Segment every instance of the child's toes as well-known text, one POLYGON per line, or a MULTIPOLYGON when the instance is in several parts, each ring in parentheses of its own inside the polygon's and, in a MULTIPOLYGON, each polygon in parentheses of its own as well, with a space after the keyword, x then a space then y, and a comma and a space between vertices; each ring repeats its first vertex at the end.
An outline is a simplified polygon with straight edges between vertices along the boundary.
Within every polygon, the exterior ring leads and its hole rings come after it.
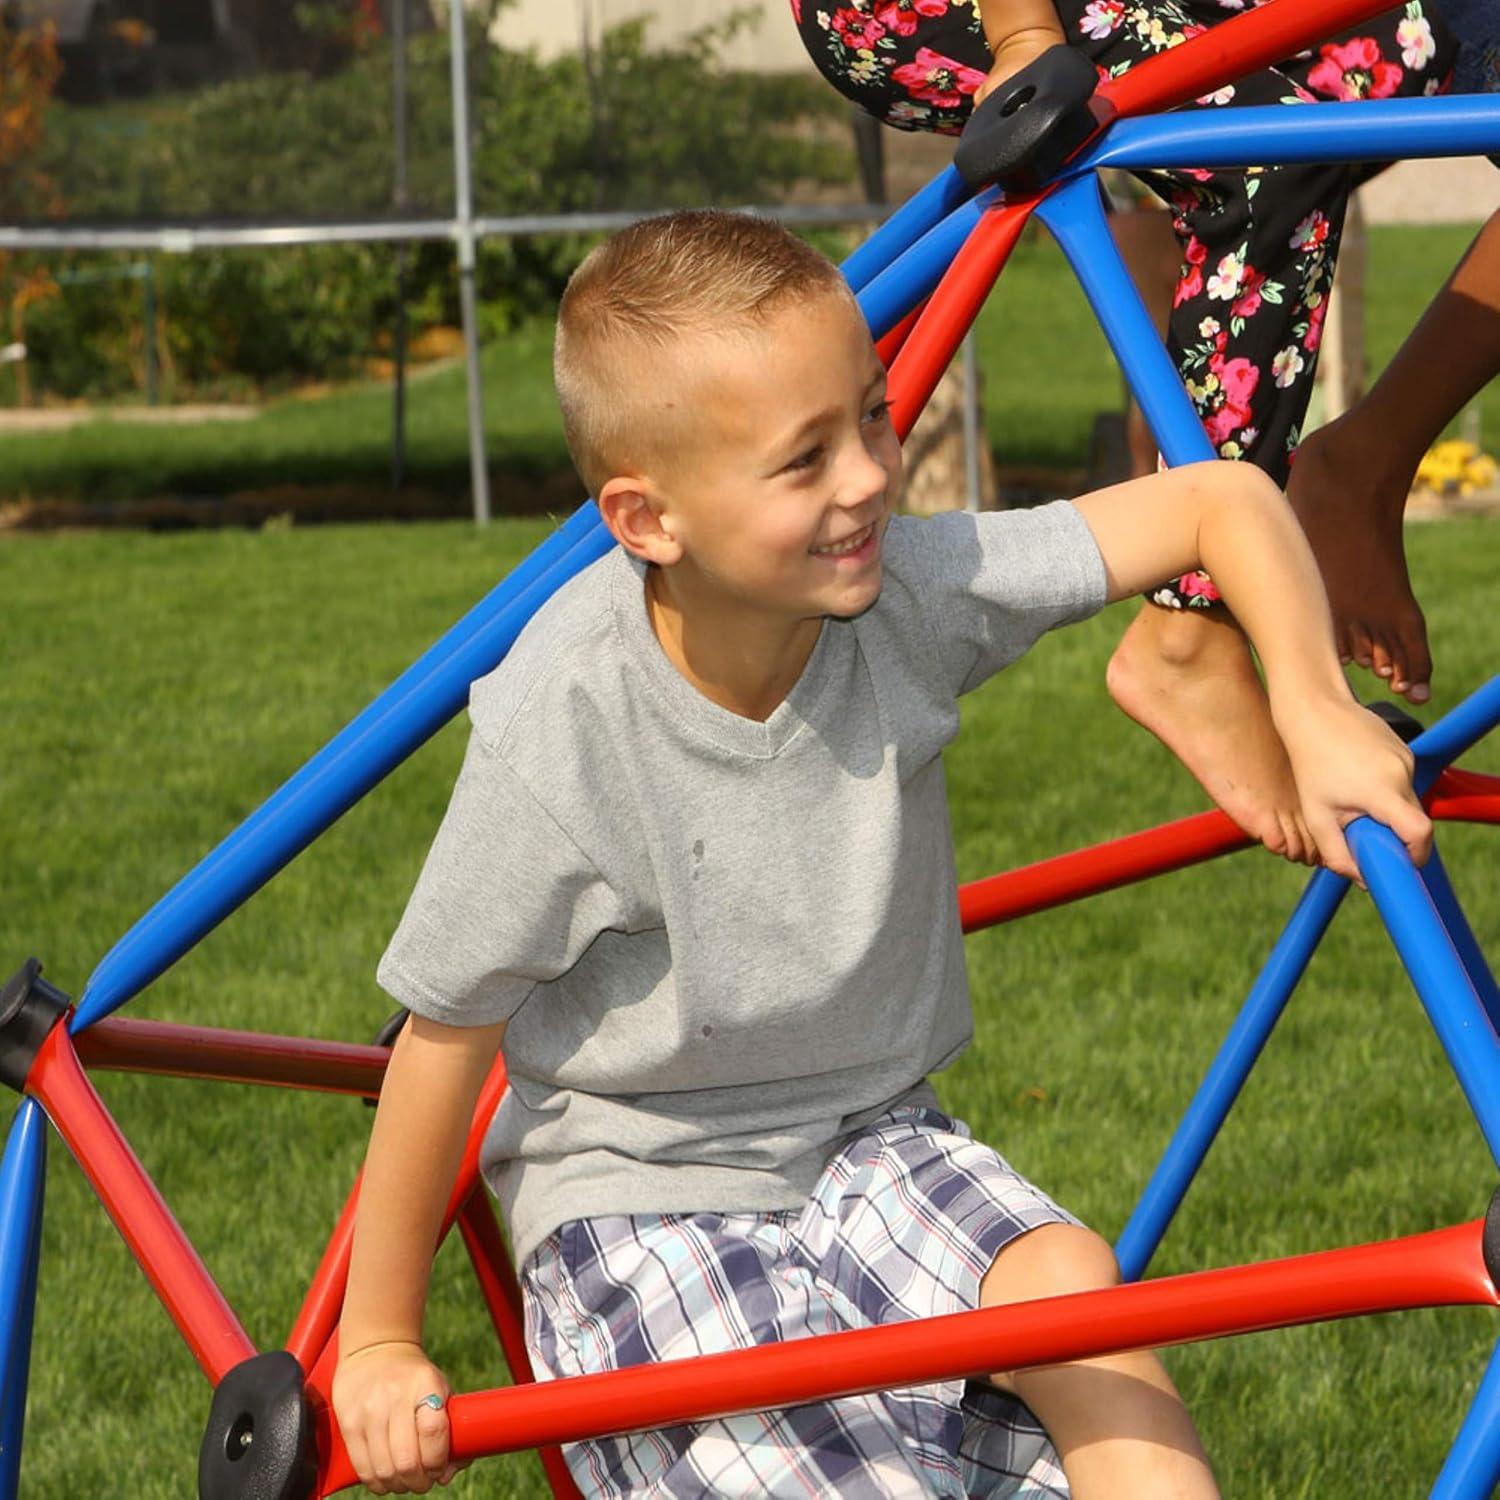
POLYGON ((1371 668, 1375 674, 1385 679, 1390 679, 1394 671, 1394 665, 1387 644, 1380 636, 1376 635, 1371 639, 1371 668))
POLYGON ((1369 669, 1373 663, 1373 647, 1370 633, 1362 623, 1353 622, 1349 629, 1349 641, 1350 653, 1354 662, 1362 668, 1369 669))

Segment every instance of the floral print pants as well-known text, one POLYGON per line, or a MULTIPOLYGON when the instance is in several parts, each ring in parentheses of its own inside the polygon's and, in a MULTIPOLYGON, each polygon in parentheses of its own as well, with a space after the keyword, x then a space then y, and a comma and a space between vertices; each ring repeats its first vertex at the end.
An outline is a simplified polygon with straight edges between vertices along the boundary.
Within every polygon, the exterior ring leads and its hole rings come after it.
MULTIPOLYGON (((1253 461, 1284 486, 1306 412, 1349 193, 1372 171, 1368 166, 1334 163, 1229 170, 1153 172, 1141 177, 1169 206, 1183 255, 1166 344, 1216 450, 1222 457, 1253 461)), ((891 126, 958 134, 991 64, 975 0, 864 0, 817 10, 811 0, 791 0, 802 39, 818 68, 840 91, 891 126)), ((1453 42, 1430 0, 1411 0, 1319 46, 1198 100, 1197 108, 1431 95, 1443 88, 1452 66, 1453 42)), ((1083 49, 1105 78, 1114 76, 1262 0, 1056 0, 1056 10, 1070 44, 1083 49)), ((1207 577, 1193 574, 1152 593, 1154 601, 1173 608, 1206 607, 1219 597, 1207 577)))

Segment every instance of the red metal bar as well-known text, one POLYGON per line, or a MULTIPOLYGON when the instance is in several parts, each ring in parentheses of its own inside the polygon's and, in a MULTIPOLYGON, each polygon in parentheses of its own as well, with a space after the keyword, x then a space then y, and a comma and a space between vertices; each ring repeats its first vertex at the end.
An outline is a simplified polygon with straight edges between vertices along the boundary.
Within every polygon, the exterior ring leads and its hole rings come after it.
MULTIPOLYGON (((968 883, 959 888, 960 916, 964 932, 975 931, 1250 847, 1254 842, 1221 811, 1210 811, 968 883)), ((1500 823, 1500 777, 1450 768, 1441 774, 1426 802, 1434 820, 1500 823)))
POLYGON ((312 1369, 307 1372, 304 1389, 312 1410, 316 1429, 318 1450, 320 1454, 332 1451, 332 1445, 337 1441, 342 1452, 341 1439, 337 1438, 337 1427, 332 1410, 331 1389, 338 1361, 339 1340, 336 1324, 335 1329, 326 1341, 312 1369))
MULTIPOLYGON (((625 1431, 648 1429, 841 1396, 1352 1316, 1438 1305, 1496 1305, 1500 1300, 1483 1265, 1482 1220, 1398 1240, 1016 1304, 585 1376, 457 1396, 448 1402, 455 1457, 466 1458, 625 1431)), ((319 1493, 328 1494, 354 1482, 342 1444, 324 1448, 319 1493)))
MULTIPOLYGON (((315 1403, 327 1404, 337 1357, 337 1323, 347 1282, 352 1229, 358 1190, 357 1182, 343 1211, 334 1241, 327 1249, 293 1333, 297 1341, 296 1357, 308 1373, 306 1386, 315 1403), (347 1221, 349 1231, 341 1234, 347 1221)), ((479 1179, 479 1154, 483 1138, 507 1086, 503 1057, 498 1057, 480 1092, 438 1241, 441 1245, 479 1179)))
POLYGON ((1210 811, 1092 847, 1057 856, 1017 869, 965 884, 959 891, 960 916, 964 932, 974 931, 1242 849, 1254 842, 1222 812, 1210 811))
POLYGON ((1025 224, 1040 198, 1035 196, 987 208, 943 276, 890 367, 890 387, 893 425, 903 441, 927 402, 1012 251, 1025 224))
MULTIPOLYGON (((489 1196, 482 1186, 469 1196, 459 1217, 459 1226, 514 1384, 531 1384, 535 1380, 525 1343, 523 1306, 521 1290, 489 1196)), ((555 1496, 563 1500, 584 1500, 556 1445, 544 1445, 538 1454, 555 1496)))
POLYGON ((1500 824, 1500 777, 1449 767, 1440 774, 1429 800, 1429 811, 1436 818, 1485 824, 1500 824))
POLYGON ((286 1342, 286 1348, 297 1360, 306 1375, 312 1372, 338 1321, 345 1289, 360 1178, 360 1173, 348 1195, 286 1342))
POLYGON ((522 1293, 495 1216, 483 1189, 476 1189, 466 1201, 457 1222, 514 1382, 531 1383, 534 1377, 525 1343, 522 1293))
POLYGON ((231 1368, 258 1352, 85 1075, 65 1025, 58 1024, 36 1055, 26 1088, 43 1105, 209 1380, 216 1385, 231 1368))
POLYGON ((927 305, 925 301, 914 308, 880 339, 876 344, 876 352, 883 365, 889 368, 927 305))
POLYGON ((1283 60, 1389 8, 1389 0, 1277 0, 1216 24, 1176 47, 1143 60, 1119 77, 1102 81, 1095 97, 1102 96, 1124 117, 1171 109, 1283 60))
POLYGON ((77 1054, 85 1065, 109 1070, 145 1072, 180 1077, 261 1084, 377 1097, 389 1055, 387 1048, 262 1034, 253 1032, 121 1018, 102 1019, 75 1038, 77 1054))

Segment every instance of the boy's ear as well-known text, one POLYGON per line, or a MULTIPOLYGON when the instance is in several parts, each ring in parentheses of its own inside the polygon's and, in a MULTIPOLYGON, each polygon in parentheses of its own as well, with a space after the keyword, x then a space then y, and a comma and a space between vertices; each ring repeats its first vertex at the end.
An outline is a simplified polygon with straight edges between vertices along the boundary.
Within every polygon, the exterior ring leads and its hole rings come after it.
POLYGON ((595 499, 604 523, 620 545, 633 555, 645 561, 663 566, 671 566, 681 559, 682 547, 673 534, 670 522, 664 519, 664 506, 651 481, 640 477, 615 477, 606 482, 595 499))

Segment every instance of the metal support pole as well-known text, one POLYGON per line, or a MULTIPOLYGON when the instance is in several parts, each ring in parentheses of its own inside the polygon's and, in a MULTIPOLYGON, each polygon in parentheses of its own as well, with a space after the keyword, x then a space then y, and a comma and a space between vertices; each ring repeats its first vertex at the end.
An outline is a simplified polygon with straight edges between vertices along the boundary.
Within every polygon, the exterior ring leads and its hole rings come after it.
POLYGON ((466 347, 469 444, 474 521, 485 525, 490 520, 490 503, 485 451, 475 278, 476 240, 473 211, 464 12, 462 0, 449 0, 456 231, 462 324, 466 347))
POLYGON ((1458 900, 1438 850, 1434 844, 1428 863, 1419 871, 1424 884, 1493 1025, 1500 1031, 1500 988, 1458 900))
POLYGON ((966 508, 970 513, 982 510, 980 447, 981 431, 978 366, 975 334, 972 325, 962 342, 963 400, 962 408, 966 486, 966 508))
POLYGON ((1217 457, 1153 321, 1123 263, 1106 221, 1096 180, 1091 176, 1074 180, 1044 200, 1037 211, 1070 262, 1165 459, 1171 467, 1217 457))
POLYGON ((1431 1500, 1490 1500, 1500 1479, 1500 1349, 1492 1356, 1460 1430, 1431 1492, 1431 1500))
POLYGON ((100 961, 78 1002, 71 1026, 79 1032, 119 1007, 169 967, 459 710, 467 700, 470 682, 494 668, 538 606, 565 581, 614 545, 592 504, 581 509, 509 575, 142 917, 100 961))
POLYGON ((885 203, 887 198, 886 158, 884 148, 884 126, 861 106, 851 104, 852 130, 862 190, 867 201, 874 203, 885 203))
POLYGON ((1435 1030, 1495 1161, 1500 1164, 1500 1040, 1428 891, 1397 837, 1388 829, 1364 815, 1348 825, 1346 836, 1380 915, 1435 1030))
POLYGON ((44 1113, 35 1100, 26 1098, 16 1111, 0 1165, 0 1290, 0 1495, 13 1496, 17 1494, 29 1370, 44 1191, 47 1123, 44 1113))
POLYGON ((1313 875, 1162 1157, 1116 1245, 1116 1256, 1127 1281, 1141 1277, 1227 1116, 1349 888, 1349 882, 1325 869, 1313 875))
POLYGON ((154 260, 147 260, 143 265, 141 276, 143 288, 143 310, 144 338, 143 353, 145 396, 147 405, 153 407, 158 404, 159 396, 157 349, 157 302, 154 260))
MULTIPOLYGON (((406 46, 407 0, 391 0, 390 32, 393 64, 393 109, 394 113, 392 205, 396 215, 404 217, 409 207, 408 164, 408 99, 406 46)), ((395 312, 393 336, 393 419, 391 465, 391 488, 398 493, 404 481, 405 469, 406 364, 408 331, 406 302, 409 249, 402 243, 396 251, 395 312)))

